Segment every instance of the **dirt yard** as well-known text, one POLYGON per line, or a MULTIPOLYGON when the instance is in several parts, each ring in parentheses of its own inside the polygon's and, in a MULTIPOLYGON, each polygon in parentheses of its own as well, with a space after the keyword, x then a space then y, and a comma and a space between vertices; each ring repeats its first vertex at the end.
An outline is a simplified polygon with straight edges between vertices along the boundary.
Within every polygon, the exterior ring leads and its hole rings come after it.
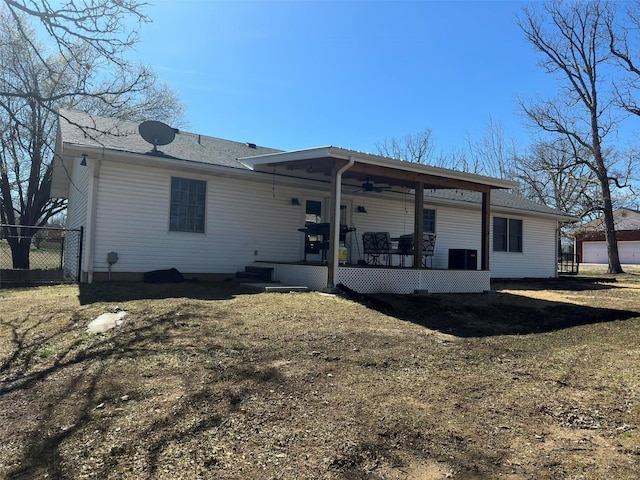
POLYGON ((382 311, 340 296, 315 293, 275 294, 255 293, 230 283, 161 285, 107 284, 0 290, 0 478, 95 479, 445 479, 640 479, 640 275, 494 284, 495 294, 473 295, 379 296, 393 307, 382 311), (118 308, 129 312, 121 326, 102 334, 89 334, 86 327, 93 318, 118 308))

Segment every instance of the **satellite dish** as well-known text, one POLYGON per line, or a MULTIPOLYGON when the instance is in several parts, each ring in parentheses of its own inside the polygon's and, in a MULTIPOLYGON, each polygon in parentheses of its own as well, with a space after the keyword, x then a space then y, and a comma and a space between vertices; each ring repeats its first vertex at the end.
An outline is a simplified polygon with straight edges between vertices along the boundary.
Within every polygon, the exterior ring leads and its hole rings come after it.
POLYGON ((160 121, 149 120, 141 123, 138 129, 141 136, 149 143, 153 145, 153 152, 157 152, 157 146, 170 144, 175 138, 177 130, 160 121))

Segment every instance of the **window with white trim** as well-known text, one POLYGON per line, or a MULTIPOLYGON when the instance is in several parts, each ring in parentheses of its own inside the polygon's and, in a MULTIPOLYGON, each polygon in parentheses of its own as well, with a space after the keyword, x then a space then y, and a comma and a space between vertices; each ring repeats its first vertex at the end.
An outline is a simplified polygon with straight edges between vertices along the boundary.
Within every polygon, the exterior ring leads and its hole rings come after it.
POLYGON ((512 252, 523 252, 523 221, 519 219, 506 218, 502 217, 493 217, 493 251, 512 252))
POLYGON ((423 233, 435 233, 436 225, 436 209, 423 209, 423 233))
POLYGON ((206 194, 206 182, 202 180, 172 177, 171 183, 170 217, 169 230, 172 231, 204 233, 206 194))

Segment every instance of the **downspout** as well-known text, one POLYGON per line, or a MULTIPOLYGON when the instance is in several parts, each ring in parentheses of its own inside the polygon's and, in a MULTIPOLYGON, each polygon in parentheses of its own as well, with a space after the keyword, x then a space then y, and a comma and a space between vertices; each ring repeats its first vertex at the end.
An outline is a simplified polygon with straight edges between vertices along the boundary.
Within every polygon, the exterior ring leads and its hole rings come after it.
POLYGON ((332 238, 330 242, 330 254, 329 268, 327 282, 327 289, 331 290, 335 288, 336 280, 338 278, 339 256, 340 215, 341 195, 341 181, 343 173, 353 166, 355 162, 355 157, 350 154, 348 163, 341 168, 336 172, 335 183, 336 187, 333 205, 334 205, 333 219, 331 227, 332 238))
POLYGON ((93 283, 94 263, 95 237, 96 213, 97 197, 98 183, 100 172, 101 160, 90 160, 89 167, 88 202, 87 220, 86 227, 86 246, 84 263, 87 267, 87 284, 93 283))

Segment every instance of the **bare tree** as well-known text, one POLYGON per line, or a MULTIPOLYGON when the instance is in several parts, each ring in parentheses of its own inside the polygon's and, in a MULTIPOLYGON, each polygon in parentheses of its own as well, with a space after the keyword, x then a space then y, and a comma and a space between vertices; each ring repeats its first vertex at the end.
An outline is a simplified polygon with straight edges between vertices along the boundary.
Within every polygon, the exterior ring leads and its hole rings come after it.
MULTIPOLYGON (((609 18, 607 24, 611 53, 626 74, 614 83, 615 95, 619 106, 633 116, 640 117, 640 105, 637 100, 640 92, 640 66, 638 58, 640 54, 640 9, 640 1, 636 1, 625 2, 622 7, 624 14, 621 21, 614 22, 614 17, 609 18)), ((629 183, 638 182, 639 178, 634 178, 634 172, 637 172, 637 152, 632 149, 628 153, 628 160, 625 165, 625 171, 620 173, 629 179, 629 183)))
POLYGON ((640 107, 637 102, 636 93, 640 87, 640 66, 635 58, 639 52, 638 37, 637 33, 640 26, 640 2, 636 1, 625 2, 624 10, 625 14, 624 21, 614 21, 619 19, 613 17, 609 18, 606 25, 609 36, 610 50, 617 62, 628 74, 624 79, 618 81, 614 86, 617 99, 621 107, 634 115, 640 115, 640 107))
POLYGON ((582 218, 588 217, 595 213, 601 213, 600 189, 598 180, 592 169, 585 164, 583 157, 590 154, 584 147, 579 151, 573 150, 574 146, 561 137, 553 141, 540 141, 533 145, 528 153, 518 158, 517 167, 517 178, 520 184, 523 195, 530 199, 582 218))
POLYGON ((105 96, 96 98, 92 96, 80 96, 69 103, 67 107, 89 112, 95 115, 133 121, 156 120, 164 122, 174 127, 186 128, 188 124, 185 118, 184 106, 175 91, 166 83, 158 81, 155 72, 151 72, 147 80, 151 83, 142 92, 130 92, 117 95, 112 98, 105 96))
MULTIPOLYGON (((149 4, 136 0, 70 0, 63 2, 53 2, 37 0, 2 0, 8 16, 13 17, 14 35, 34 53, 34 59, 54 77, 64 73, 59 70, 60 65, 76 69, 76 74, 82 75, 84 69, 101 69, 101 90, 88 83, 83 90, 97 98, 103 95, 116 95, 121 91, 139 90, 150 72, 144 67, 133 65, 124 58, 123 54, 138 41, 137 29, 127 26, 149 22, 150 18, 143 13, 143 8, 149 4), (54 45, 63 62, 59 65, 52 65, 36 43, 29 20, 39 23, 48 38, 44 39, 47 45, 54 45)), ((0 82, 0 97, 12 97, 31 98, 49 108, 57 101, 68 96, 74 97, 77 92, 57 91, 46 93, 20 89, 10 83, 0 82)))
POLYGON ((55 128, 58 108, 78 108, 95 113, 109 113, 122 118, 140 119, 157 117, 158 113, 180 120, 182 108, 176 97, 166 85, 154 86, 151 71, 142 76, 137 71, 118 79, 106 78, 103 71, 93 67, 99 64, 107 46, 100 42, 92 48, 80 46, 71 52, 72 43, 62 43, 51 54, 37 37, 27 18, 20 14, 0 9, 0 91, 0 116, 0 223, 5 224, 2 232, 11 247, 14 268, 29 268, 29 251, 31 240, 36 230, 32 227, 45 225, 47 221, 64 210, 66 204, 62 199, 49 199, 55 136, 55 128))
POLYGON ((518 156, 516 144, 515 140, 507 134, 503 124, 490 117, 484 134, 480 138, 476 140, 469 138, 467 143, 468 155, 465 162, 462 166, 462 170, 475 173, 510 179, 514 179, 515 175, 514 170, 514 162, 518 156))
MULTIPOLYGON (((49 196, 52 169, 46 160, 50 154, 45 147, 53 141, 55 117, 52 107, 41 109, 40 104, 34 97, 0 96, 0 190, 1 194, 0 219, 3 224, 15 225, 19 224, 25 228, 3 226, 3 234, 11 247, 14 268, 29 268, 29 251, 31 240, 36 230, 28 227, 43 225, 50 218, 64 209, 65 205, 61 200, 50 201, 49 196)), ((66 83, 66 76, 49 77, 49 70, 42 67, 39 59, 34 59, 34 51, 15 33, 13 20, 4 12, 0 16, 0 83, 14 85, 14 88, 41 92, 43 97, 49 96, 59 83, 66 83)), ((32 46, 42 48, 35 41, 32 31, 25 28, 24 32, 31 35, 32 46)))
POLYGON ((432 136, 432 129, 426 128, 423 130, 400 138, 396 137, 386 138, 381 142, 375 143, 379 154, 391 158, 416 163, 425 164, 434 162, 434 146, 432 136))
POLYGON ((517 21, 526 38, 542 55, 540 65, 546 72, 557 75, 564 82, 558 97, 550 100, 540 100, 531 104, 520 103, 527 117, 540 129, 563 138, 577 151, 584 149, 589 153, 580 160, 595 174, 598 180, 608 249, 608 273, 622 273, 615 231, 612 202, 611 185, 621 180, 613 177, 614 169, 611 157, 607 158, 605 144, 607 136, 617 124, 618 120, 613 115, 613 96, 609 95, 603 82, 611 60, 607 27, 614 15, 614 10, 608 3, 594 2, 554 2, 542 4, 541 12, 534 7, 525 7, 517 21))

